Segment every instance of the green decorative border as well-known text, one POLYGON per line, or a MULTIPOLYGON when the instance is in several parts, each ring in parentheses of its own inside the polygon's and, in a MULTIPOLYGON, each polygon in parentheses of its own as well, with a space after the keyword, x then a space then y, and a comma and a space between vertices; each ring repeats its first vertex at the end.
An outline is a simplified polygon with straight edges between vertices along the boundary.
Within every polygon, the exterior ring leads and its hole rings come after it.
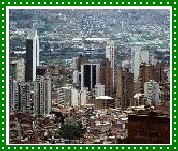
POLYGON ((177 138, 176 129, 177 125, 176 120, 176 95, 177 77, 176 58, 177 54, 176 47, 176 38, 177 36, 176 29, 177 21, 176 23, 177 13, 177 5, 176 0, 164 0, 156 1, 158 0, 151 1, 135 0, 131 0, 125 1, 127 0, 118 1, 120 0, 108 1, 109 0, 101 1, 95 1, 97 0, 89 1, 70 0, 68 1, 64 0, 60 1, 50 0, 52 1, 43 1, 39 0, 37 1, 29 0, 31 1, 25 0, 27 1, 11 0, 7 1, 3 0, 0 4, 0 19, 1 25, 0 29, 1 31, 0 36, 1 34, 0 55, 0 68, 0 96, 1 94, 0 101, 0 122, 1 120, 0 127, 0 144, 2 150, 20 150, 24 149, 31 150, 53 150, 57 149, 62 150, 116 150, 159 150, 157 149, 164 150, 176 150, 177 142, 176 143, 177 138), (54 145, 6 145, 6 126, 8 127, 6 124, 6 101, 10 101, 6 99, 6 89, 9 90, 6 87, 6 64, 9 60, 6 57, 6 47, 8 47, 6 44, 6 29, 6 6, 172 6, 172 57, 172 101, 172 145, 136 145, 132 144, 123 145, 125 144, 111 145, 54 145))

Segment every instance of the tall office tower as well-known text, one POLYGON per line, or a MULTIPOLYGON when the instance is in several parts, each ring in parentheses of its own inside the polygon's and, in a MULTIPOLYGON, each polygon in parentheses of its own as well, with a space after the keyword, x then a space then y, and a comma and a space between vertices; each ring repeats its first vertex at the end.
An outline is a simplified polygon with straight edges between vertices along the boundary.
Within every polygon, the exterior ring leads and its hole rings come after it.
POLYGON ((83 64, 85 65, 81 65, 81 89, 83 92, 84 88, 85 87, 89 88, 87 89, 90 90, 95 87, 95 86, 99 81, 99 71, 100 69, 99 64, 83 64))
POLYGON ((133 66, 134 70, 133 68, 134 72, 134 80, 137 81, 138 80, 139 72, 139 68, 141 61, 141 56, 142 58, 141 54, 142 56, 141 50, 141 46, 139 45, 137 45, 135 49, 134 60, 134 65, 133 66))
POLYGON ((43 80, 41 76, 37 76, 37 78, 34 83, 35 98, 34 105, 34 111, 35 115, 41 114, 42 116, 43 112, 43 102, 44 104, 43 98, 44 100, 43 95, 43 80))
POLYGON ((160 101, 160 93, 159 84, 153 80, 150 80, 150 82, 145 82, 144 85, 144 94, 146 98, 150 100, 152 105, 158 105, 160 101))
POLYGON ((39 66, 39 36, 37 34, 37 29, 35 32, 36 46, 36 66, 39 66))
POLYGON ((134 74, 130 72, 129 71, 128 69, 124 69, 120 67, 117 67, 116 72, 116 82, 115 87, 116 85, 116 96, 115 100, 116 104, 116 107, 121 107, 122 109, 123 110, 129 106, 134 104, 134 74))
POLYGON ((110 59, 108 60, 111 61, 111 67, 114 67, 114 56, 115 46, 113 41, 109 41, 108 43, 107 41, 106 50, 106 58, 110 59))
POLYGON ((21 87, 21 112, 25 114, 27 113, 27 101, 28 103, 27 98, 28 88, 29 90, 27 82, 25 85, 24 83, 21 87))
POLYGON ((34 106, 36 116, 38 114, 43 115, 47 115, 52 111, 51 98, 51 79, 50 79, 48 74, 47 74, 43 76, 38 76, 36 80, 35 81, 34 86, 35 84, 34 88, 35 92, 35 99, 34 106))
POLYGON ((113 95, 113 71, 111 67, 111 61, 108 60, 110 59, 103 59, 100 64, 100 81, 101 85, 105 85, 105 94, 108 96, 112 97, 113 95))
POLYGON ((48 73, 44 76, 43 82, 44 86, 43 85, 44 91, 44 115, 48 115, 52 110, 52 106, 51 95, 51 80, 48 73))
POLYGON ((34 82, 36 78, 36 66, 39 66, 39 39, 37 35, 37 31, 31 30, 30 31, 27 37, 26 42, 26 64, 25 75, 25 79, 26 83, 28 81, 32 81, 34 82))
POLYGON ((106 50, 106 58, 108 58, 111 63, 110 66, 111 64, 112 76, 112 86, 113 90, 111 91, 114 91, 115 77, 115 55, 114 57, 115 53, 115 45, 113 41, 109 41, 108 43, 107 41, 106 50))

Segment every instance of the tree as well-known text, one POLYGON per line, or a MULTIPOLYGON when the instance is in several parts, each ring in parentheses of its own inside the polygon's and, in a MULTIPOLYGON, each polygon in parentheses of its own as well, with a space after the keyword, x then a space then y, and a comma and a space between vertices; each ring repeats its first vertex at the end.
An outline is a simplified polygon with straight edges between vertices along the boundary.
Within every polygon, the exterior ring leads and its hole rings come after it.
POLYGON ((75 139, 79 139, 80 141, 80 139, 82 136, 82 135, 85 131, 86 130, 82 128, 84 127, 80 124, 76 125, 69 124, 71 125, 67 124, 63 124, 65 125, 62 125, 61 130, 60 128, 58 132, 61 133, 63 138, 66 139, 71 140, 75 139))

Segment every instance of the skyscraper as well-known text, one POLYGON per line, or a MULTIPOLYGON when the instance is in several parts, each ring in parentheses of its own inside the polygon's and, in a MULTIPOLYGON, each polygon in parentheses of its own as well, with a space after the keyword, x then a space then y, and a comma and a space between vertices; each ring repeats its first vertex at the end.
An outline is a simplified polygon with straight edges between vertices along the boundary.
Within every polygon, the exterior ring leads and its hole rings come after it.
POLYGON ((99 81, 99 65, 97 64, 84 64, 86 65, 81 65, 81 85, 82 91, 84 87, 87 87, 90 91, 90 89, 95 87, 95 86, 99 81))
POLYGON ((134 97, 134 74, 129 71, 128 69, 124 69, 118 66, 116 71, 116 79, 115 83, 116 95, 115 102, 116 100, 116 107, 121 107, 121 108, 123 111, 125 107, 126 108, 131 105, 134 105, 133 101, 134 97))
POLYGON ((37 31, 31 30, 30 30, 26 40, 26 64, 25 75, 25 79, 26 83, 28 81, 35 81, 36 77, 36 66, 39 66, 39 38, 37 34, 37 31))
POLYGON ((52 110, 51 94, 51 80, 49 76, 49 74, 47 74, 46 76, 45 74, 43 81, 44 95, 44 115, 48 115, 52 110))
POLYGON ((111 67, 111 61, 108 60, 110 59, 103 59, 100 64, 101 64, 100 67, 100 81, 101 85, 105 85, 105 94, 108 96, 112 97, 113 95, 113 71, 111 67))
POLYGON ((47 115, 51 112, 52 108, 51 99, 51 80, 48 73, 43 76, 38 76, 36 80, 35 79, 34 88, 35 93, 34 110, 35 114, 46 115, 47 115))
POLYGON ((115 91, 114 90, 115 85, 114 87, 115 80, 115 76, 114 78, 115 74, 115 45, 113 41, 108 41, 106 47, 106 58, 109 59, 111 67, 112 73, 112 86, 113 90, 111 91, 115 91))

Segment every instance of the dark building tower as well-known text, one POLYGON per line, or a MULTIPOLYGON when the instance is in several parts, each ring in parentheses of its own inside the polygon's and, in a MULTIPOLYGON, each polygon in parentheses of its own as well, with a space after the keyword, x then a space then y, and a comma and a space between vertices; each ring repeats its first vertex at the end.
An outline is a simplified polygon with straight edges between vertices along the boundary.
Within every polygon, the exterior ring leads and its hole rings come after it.
POLYGON ((84 68, 84 87, 88 87, 90 90, 91 86, 91 65, 85 65, 84 68))
POLYGON ((33 39, 27 39, 26 42, 26 64, 25 79, 26 83, 28 81, 33 81, 34 77, 33 78, 34 74, 34 70, 37 68, 34 68, 34 61, 33 61, 35 56, 33 54, 33 39))
POLYGON ((96 84, 96 65, 84 65, 84 74, 83 72, 84 76, 84 87, 87 87, 89 89, 94 88, 96 84))
POLYGON ((25 76, 25 80, 26 82, 31 81, 35 81, 36 77, 36 66, 39 66, 39 40, 37 34, 38 33, 32 30, 28 33, 30 33, 27 38, 26 41, 26 61, 25 76))
POLYGON ((85 87, 89 88, 88 89, 89 91, 92 87, 93 89, 98 82, 99 80, 99 65, 97 64, 84 64, 86 65, 81 65, 81 85, 82 89, 85 87))
POLYGON ((106 87, 106 95, 112 97, 113 95, 113 71, 111 65, 111 61, 108 60, 110 59, 104 59, 101 61, 100 74, 101 72, 100 77, 100 79, 101 85, 105 85, 106 87))
POLYGON ((134 105, 134 74, 129 71, 128 69, 124 69, 120 67, 117 67, 116 70, 116 78, 115 80, 116 84, 115 82, 116 90, 116 96, 115 100, 116 104, 116 107, 121 107, 122 110, 126 109, 129 106, 134 105))

